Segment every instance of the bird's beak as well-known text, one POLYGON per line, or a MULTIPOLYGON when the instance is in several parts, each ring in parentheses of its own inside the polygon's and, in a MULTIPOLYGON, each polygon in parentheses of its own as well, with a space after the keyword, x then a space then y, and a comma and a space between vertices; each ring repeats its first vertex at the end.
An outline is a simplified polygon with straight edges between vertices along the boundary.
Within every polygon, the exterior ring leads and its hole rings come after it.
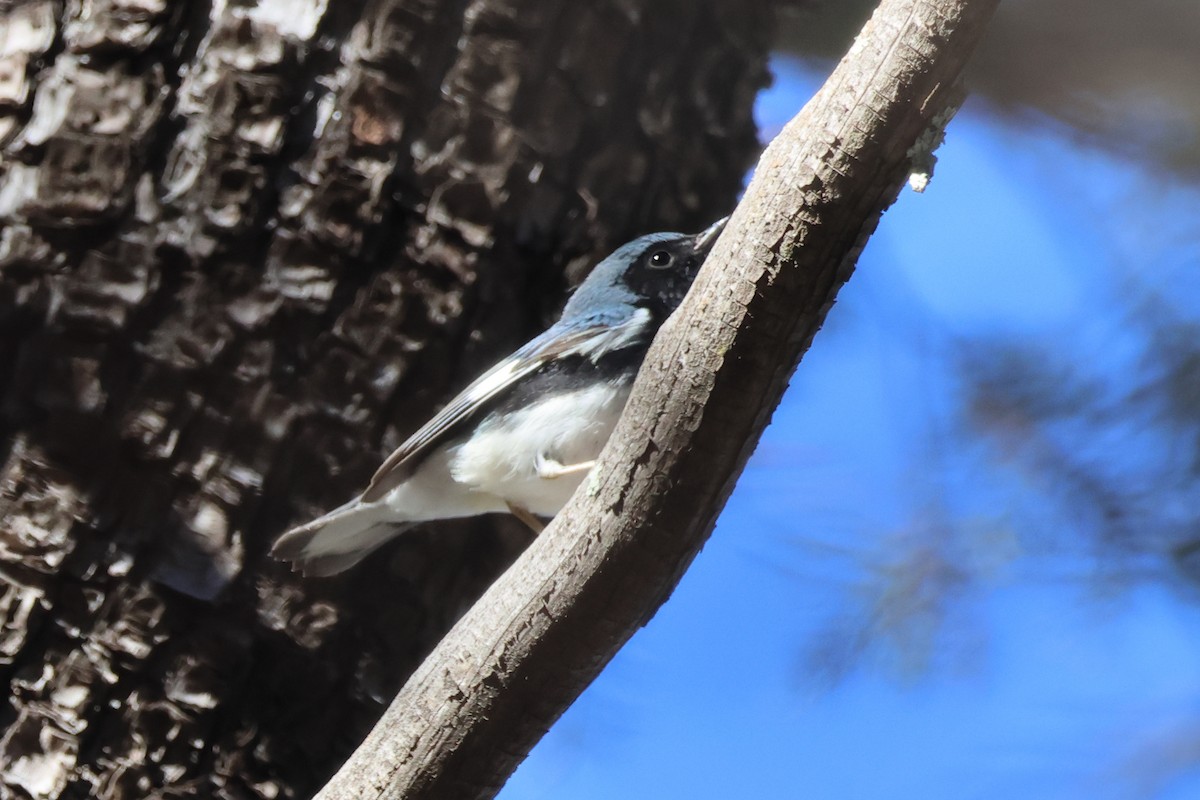
POLYGON ((708 251, 710 250, 725 227, 731 217, 727 216, 720 219, 715 222, 702 232, 696 235, 695 240, 695 248, 697 252, 707 255, 708 251))

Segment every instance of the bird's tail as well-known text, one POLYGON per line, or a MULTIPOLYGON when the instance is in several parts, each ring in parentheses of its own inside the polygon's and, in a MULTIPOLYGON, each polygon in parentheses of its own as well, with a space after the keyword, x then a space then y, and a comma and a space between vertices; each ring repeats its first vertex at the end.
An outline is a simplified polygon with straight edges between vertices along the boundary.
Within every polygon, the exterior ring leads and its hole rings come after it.
POLYGON ((387 514, 380 503, 366 503, 358 498, 310 522, 292 529, 281 535, 272 547, 271 554, 275 558, 292 562, 294 567, 307 576, 329 576, 349 568, 380 546, 412 525, 387 520, 387 514))

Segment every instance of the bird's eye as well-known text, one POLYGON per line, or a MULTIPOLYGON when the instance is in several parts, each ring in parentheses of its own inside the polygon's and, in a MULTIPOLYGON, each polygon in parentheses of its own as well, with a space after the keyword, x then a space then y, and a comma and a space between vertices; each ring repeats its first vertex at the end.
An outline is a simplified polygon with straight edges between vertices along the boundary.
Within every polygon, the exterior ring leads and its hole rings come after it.
POLYGON ((674 260, 672 254, 664 250, 660 250, 655 252, 650 256, 649 263, 651 267, 662 269, 671 266, 674 260))

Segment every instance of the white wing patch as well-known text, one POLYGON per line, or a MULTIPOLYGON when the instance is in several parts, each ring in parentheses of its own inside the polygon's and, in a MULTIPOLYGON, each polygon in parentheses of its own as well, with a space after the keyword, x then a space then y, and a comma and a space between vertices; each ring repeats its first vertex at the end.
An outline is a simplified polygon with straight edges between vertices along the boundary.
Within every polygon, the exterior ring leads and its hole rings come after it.
POLYGON ((519 371, 520 362, 517 358, 510 356, 483 375, 464 390, 460 396, 461 400, 467 403, 479 403, 491 397, 501 389, 508 385, 519 371))

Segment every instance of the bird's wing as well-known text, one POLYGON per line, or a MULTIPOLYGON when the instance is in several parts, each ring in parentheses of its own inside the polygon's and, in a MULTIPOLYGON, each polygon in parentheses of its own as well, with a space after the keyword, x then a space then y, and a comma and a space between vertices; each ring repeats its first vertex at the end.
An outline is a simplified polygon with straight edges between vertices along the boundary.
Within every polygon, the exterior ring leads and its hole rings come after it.
POLYGON ((482 406, 518 381, 557 359, 573 356, 587 357, 594 362, 604 355, 638 343, 651 331, 649 310, 638 308, 629 313, 601 313, 570 321, 561 321, 494 366, 469 385, 393 452, 377 471, 362 497, 364 501, 371 502, 380 499, 409 476, 408 466, 414 465, 438 445, 461 432, 463 426, 482 406))

